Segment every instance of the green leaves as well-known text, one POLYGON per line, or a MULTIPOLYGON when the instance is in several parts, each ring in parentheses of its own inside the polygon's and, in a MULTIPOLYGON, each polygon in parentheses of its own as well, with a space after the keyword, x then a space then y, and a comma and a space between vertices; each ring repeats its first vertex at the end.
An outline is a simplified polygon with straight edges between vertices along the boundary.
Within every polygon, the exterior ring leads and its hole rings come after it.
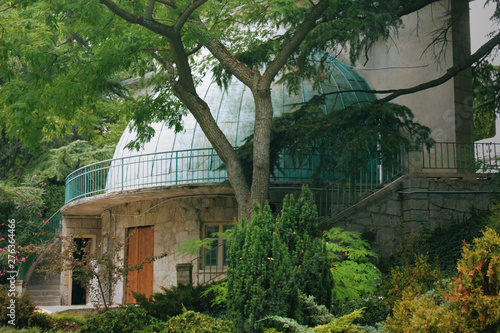
POLYGON ((496 114, 500 108, 500 68, 486 61, 473 68, 473 78, 474 100, 473 104, 474 108, 474 129, 475 139, 478 140, 488 138, 495 136, 496 132, 495 124, 496 114))
MULTIPOLYGON (((322 106, 325 102, 326 96, 316 96, 298 110, 275 118, 272 123, 271 154, 271 167, 278 169, 282 153, 292 157, 296 167, 312 159, 313 155, 320 156, 320 160, 314 160, 316 166, 315 173, 316 180, 327 179, 328 174, 334 172, 343 174, 345 178, 358 174, 360 169, 366 167, 368 161, 375 158, 382 158, 382 164, 388 167, 395 165, 400 162, 399 157, 401 153, 410 150, 412 142, 423 143, 428 146, 433 144, 430 134, 430 129, 415 122, 411 111, 406 107, 394 104, 368 104, 337 110, 331 110, 325 115, 322 106)), ((250 165, 253 137, 249 137, 244 145, 238 149, 238 153, 241 159, 247 161, 246 166, 250 165)))
POLYGON ((332 267, 331 272, 335 285, 333 289, 333 295, 335 302, 343 302, 347 299, 353 299, 360 300, 362 296, 371 294, 377 291, 378 285, 381 281, 381 272, 369 261, 378 256, 371 250, 369 244, 365 241, 361 239, 361 235, 357 232, 345 231, 339 228, 333 228, 324 232, 324 238, 326 239, 329 256, 332 262, 332 267))

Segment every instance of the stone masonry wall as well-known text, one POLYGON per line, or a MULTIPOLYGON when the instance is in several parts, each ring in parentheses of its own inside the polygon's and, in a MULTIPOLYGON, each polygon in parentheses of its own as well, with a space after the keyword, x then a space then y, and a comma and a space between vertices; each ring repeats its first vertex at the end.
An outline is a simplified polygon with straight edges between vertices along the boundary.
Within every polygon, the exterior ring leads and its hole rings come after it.
POLYGON ((384 257, 390 256, 398 245, 404 233, 414 232, 419 233, 425 228, 434 229, 445 224, 463 220, 469 216, 472 209, 487 210, 490 206, 495 197, 495 192, 490 182, 473 179, 466 179, 441 177, 432 179, 424 178, 403 178, 381 191, 363 200, 333 219, 323 222, 322 227, 327 228, 337 226, 346 229, 360 232, 373 239, 372 246, 373 250, 384 257))
MULTIPOLYGON (((174 251, 188 239, 201 237, 202 222, 227 221, 233 221, 237 214, 237 205, 234 198, 221 196, 216 197, 200 196, 188 196, 188 197, 148 200, 136 202, 115 207, 110 210, 110 217, 106 219, 109 224, 102 226, 120 237, 125 237, 127 228, 146 226, 154 226, 154 256, 167 252, 167 256, 154 262, 154 277, 153 286, 154 292, 160 292, 162 287, 168 288, 177 285, 176 265, 180 263, 188 263, 197 256, 195 255, 177 253, 174 251)), ((115 302, 120 303, 125 301, 125 288, 123 284, 119 284, 116 291, 115 302)), ((122 255, 125 256, 125 249, 122 255)))

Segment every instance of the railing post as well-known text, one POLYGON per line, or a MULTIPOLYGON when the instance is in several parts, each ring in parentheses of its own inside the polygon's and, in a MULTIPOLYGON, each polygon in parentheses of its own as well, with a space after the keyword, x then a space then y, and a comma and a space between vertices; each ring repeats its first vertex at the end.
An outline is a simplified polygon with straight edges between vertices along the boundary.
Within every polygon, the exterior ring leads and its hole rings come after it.
POLYGON ((123 191, 124 185, 124 160, 125 159, 121 158, 121 179, 122 177, 121 182, 121 191, 123 191))

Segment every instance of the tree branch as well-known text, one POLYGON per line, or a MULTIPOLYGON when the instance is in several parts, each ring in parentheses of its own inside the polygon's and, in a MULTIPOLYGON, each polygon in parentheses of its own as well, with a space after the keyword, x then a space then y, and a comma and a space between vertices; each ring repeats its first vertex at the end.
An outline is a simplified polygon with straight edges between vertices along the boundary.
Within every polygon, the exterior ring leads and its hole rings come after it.
POLYGON ((178 7, 173 3, 169 1, 165 0, 156 0, 156 1, 165 5, 173 9, 177 9, 178 7))
POLYGON ((268 83, 270 84, 281 68, 282 68, 289 57, 297 48, 307 36, 314 27, 317 21, 329 6, 329 2, 326 0, 320 0, 311 10, 302 24, 297 29, 295 33, 287 42, 282 45, 280 53, 275 60, 272 61, 266 69, 262 77, 264 86, 268 83))
POLYGON ((394 12, 397 16, 401 17, 412 13, 424 8, 429 5, 438 2, 442 0, 417 0, 415 1, 411 1, 409 5, 405 5, 398 9, 394 12))
POLYGON ((469 57, 456 65, 449 68, 445 74, 438 78, 410 88, 404 89, 400 89, 388 96, 376 101, 375 103, 386 103, 402 95, 410 94, 437 86, 442 84, 459 74, 462 71, 470 67, 475 63, 479 62, 483 58, 490 54, 494 48, 500 44, 500 33, 498 33, 481 47, 473 54, 469 57))
POLYGON ((188 57, 189 56, 192 55, 199 51, 202 47, 202 44, 197 44, 196 47, 195 47, 186 53, 188 57))
POLYGON ((163 24, 153 19, 146 19, 139 15, 132 14, 120 7, 114 2, 111 0, 99 0, 100 2, 116 15, 129 22, 130 23, 140 25, 160 35, 170 37, 173 32, 172 27, 163 24))
POLYGON ((153 20, 153 14, 155 3, 157 1, 153 0, 148 0, 145 10, 145 18, 148 20, 153 20))
POLYGON ((218 60, 222 67, 223 67, 230 72, 239 80, 246 85, 250 87, 252 85, 254 74, 254 72, 241 62, 218 40, 212 36, 207 32, 208 36, 207 37, 204 45, 217 60, 218 60))
POLYGON ((18 7, 17 6, 17 4, 21 3, 21 2, 25 0, 20 0, 16 2, 9 5, 5 8, 4 9, 0 9, 0 13, 3 12, 4 12, 10 9, 18 7))
POLYGON ((176 32, 180 33, 181 29, 193 13, 195 10, 208 1, 209 0, 195 0, 197 1, 192 1, 190 5, 188 5, 184 11, 178 18, 176 22, 173 27, 176 32))

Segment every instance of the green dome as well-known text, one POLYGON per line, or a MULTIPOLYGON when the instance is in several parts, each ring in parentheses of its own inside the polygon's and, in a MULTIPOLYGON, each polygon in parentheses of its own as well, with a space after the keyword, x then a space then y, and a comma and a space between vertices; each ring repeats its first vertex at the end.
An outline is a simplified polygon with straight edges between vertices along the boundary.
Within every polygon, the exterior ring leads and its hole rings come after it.
MULTIPOLYGON (((176 133, 163 122, 156 123, 151 125, 155 130, 154 138, 138 151, 126 149, 125 146, 136 137, 136 131, 127 129, 122 136, 115 151, 114 159, 122 159, 122 166, 118 167, 119 162, 114 162, 109 172, 107 186, 108 191, 121 188, 188 183, 214 182, 228 179, 224 170, 217 170, 220 161, 206 137, 192 115, 188 114, 183 120, 184 131, 176 133)), ((233 146, 240 146, 253 131, 254 117, 254 103, 250 89, 234 78, 225 90, 217 86, 211 77, 206 77, 197 88, 199 95, 207 102, 218 125, 233 146)), ((368 90, 369 86, 351 67, 331 58, 331 69, 323 83, 319 84, 319 90, 314 90, 312 81, 303 80, 298 94, 290 94, 284 84, 273 84, 271 88, 274 117, 298 109, 298 104, 307 102, 315 95, 341 91, 368 90)), ((375 96, 369 93, 351 92, 338 93, 326 96, 325 111, 343 109, 349 106, 362 104, 375 100, 375 96)), ((287 175, 277 174, 274 180, 303 181, 310 178, 312 171, 299 170, 287 175)))

